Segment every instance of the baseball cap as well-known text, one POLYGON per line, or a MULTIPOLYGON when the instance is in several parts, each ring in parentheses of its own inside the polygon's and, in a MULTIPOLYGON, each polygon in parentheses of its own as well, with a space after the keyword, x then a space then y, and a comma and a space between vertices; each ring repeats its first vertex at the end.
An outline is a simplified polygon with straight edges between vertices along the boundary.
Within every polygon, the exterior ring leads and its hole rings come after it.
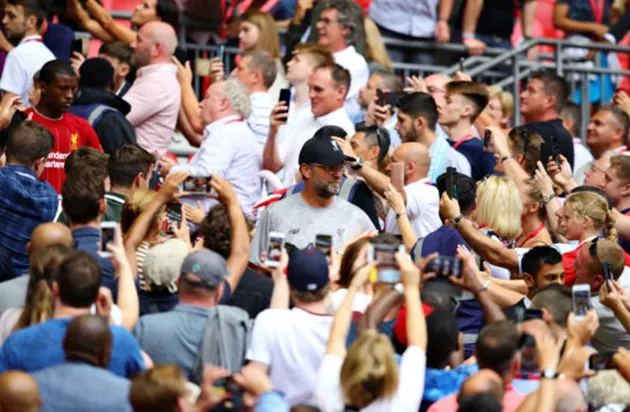
POLYGON ((181 266, 181 279, 193 285, 205 287, 209 289, 214 289, 222 282, 225 276, 231 274, 226 264, 226 260, 221 256, 215 252, 205 249, 196 251, 186 257, 181 266), (190 274, 196 275, 202 281, 198 281, 188 276, 190 274))
POLYGON ((143 276, 149 284, 159 286, 164 286, 168 285, 177 279, 180 273, 181 266, 188 254, 188 246, 186 242, 180 239, 171 239, 150 248, 144 260, 143 269, 143 276))
POLYGON ((318 250, 311 247, 306 249, 300 249, 296 250, 289 255, 289 260, 287 268, 287 279, 291 288, 304 292, 315 292, 329 284, 329 271, 328 262, 324 254, 318 250))
POLYGON ((305 142, 300 152, 298 162, 299 164, 308 163, 315 163, 327 166, 332 166, 342 164, 346 159, 340 146, 328 136, 315 136, 305 142))

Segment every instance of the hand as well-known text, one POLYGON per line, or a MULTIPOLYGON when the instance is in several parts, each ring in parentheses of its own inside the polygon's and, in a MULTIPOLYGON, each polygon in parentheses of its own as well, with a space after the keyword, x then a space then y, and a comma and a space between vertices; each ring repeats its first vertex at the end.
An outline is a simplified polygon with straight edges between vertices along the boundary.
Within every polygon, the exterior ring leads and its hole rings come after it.
POLYGON ((472 77, 467 74, 463 72, 459 71, 457 71, 453 79, 459 81, 472 82, 472 77))
POLYGON ((412 76, 406 78, 407 84, 408 82, 410 86, 404 89, 404 91, 410 93, 417 92, 428 93, 428 89, 425 82, 423 78, 419 76, 412 75, 412 76))
POLYGON ((538 365, 541 370, 548 368, 554 369, 558 367, 560 356, 560 351, 564 342, 561 340, 556 341, 548 329, 545 327, 543 328, 537 328, 533 330, 533 335, 535 342, 536 352, 538 359, 538 365))
POLYGON ((447 21, 443 20, 439 20, 436 25, 434 33, 437 43, 443 44, 444 43, 448 43, 450 39, 450 28, 447 21))
POLYGON ((627 308, 630 304, 628 297, 625 292, 625 291, 616 281, 612 281, 612 287, 609 286, 609 282, 605 282, 600 289, 599 294, 599 299, 600 303, 615 312, 623 308, 627 308))
POLYGON ((397 262, 401 273, 401 282, 405 289, 419 289, 420 285, 420 274, 421 272, 418 266, 413 263, 410 257, 407 253, 402 253, 396 252, 395 257, 397 262))
POLYGON ((204 411, 212 410, 220 403, 230 395, 223 391, 217 391, 214 387, 215 380, 223 379, 229 377, 231 373, 227 370, 213 365, 206 365, 204 369, 203 379, 200 386, 201 392, 197 400, 196 407, 197 405, 197 410, 204 411))
POLYGON ((185 214, 182 214, 182 219, 181 219, 179 228, 174 227, 173 230, 175 237, 184 241, 189 245, 189 250, 192 249, 192 245, 190 241, 190 230, 188 226, 187 221, 185 214))
POLYGON ((210 77, 213 83, 221 81, 225 79, 224 65, 220 58, 216 57, 210 59, 210 77))
POLYGON ((613 356, 613 360, 615 364, 620 375, 623 376, 626 381, 630 383, 630 352, 626 349, 622 347, 619 347, 617 352, 613 356))
POLYGON ((187 220, 197 225, 201 224, 205 217, 205 213, 204 212, 203 207, 200 201, 197 201, 197 207, 187 204, 182 205, 183 214, 187 220))
POLYGON ((585 369, 587 360, 592 354, 596 352, 594 349, 587 347, 571 347, 567 346, 567 348, 558 367, 558 372, 563 374, 567 377, 577 381, 581 380, 581 379, 595 375, 595 371, 585 369))
POLYGON ((220 201, 223 205, 227 207, 237 205, 235 206, 239 206, 238 196, 235 191, 232 185, 228 181, 223 179, 217 174, 213 174, 209 184, 216 191, 217 195, 211 197, 215 198, 220 201))
POLYGON ((123 241, 122 230, 121 232, 120 224, 117 224, 115 229, 114 238, 114 242, 106 245, 107 250, 112 253, 112 262, 115 268, 115 273, 120 276, 120 270, 124 269, 129 267, 129 263, 127 257, 123 241))
POLYGON ((509 145, 507 136, 501 129, 497 127, 492 127, 490 126, 485 129, 491 131, 492 137, 491 142, 495 153, 502 157, 508 156, 512 155, 509 145))
POLYGON ((473 37, 472 39, 464 39, 463 42, 469 54, 473 56, 476 56, 484 54, 488 46, 482 41, 473 37))
POLYGON ((544 197, 553 194, 554 194, 553 182, 547 172, 544 168, 542 162, 538 161, 537 164, 537 168, 535 171, 534 180, 534 184, 544 197))
POLYGON ((111 311, 113 305, 113 299, 111 291, 109 288, 101 286, 99 289, 97 297, 95 301, 96 314, 106 319, 109 324, 110 319, 111 311))
POLYGON ((527 52, 526 54, 527 60, 531 61, 535 61, 537 57, 539 52, 537 47, 531 47, 527 52))
POLYGON ((596 23, 590 23, 591 25, 591 33, 599 39, 603 39, 604 35, 608 33, 610 29, 607 25, 596 23))
POLYGON ((449 281, 457 286, 474 294, 479 293, 482 288, 482 278, 476 263, 475 257, 462 245, 457 245, 457 258, 462 262, 462 275, 460 279, 454 276, 449 276, 449 281))
POLYGON ((4 129, 8 127, 12 119, 18 108, 22 103, 19 96, 14 95, 6 99, 5 103, 0 109, 0 129, 4 129))
POLYGON ((262 251, 260 255, 260 267, 267 272, 271 274, 272 280, 275 282, 281 280, 286 281, 285 271, 288 265, 289 259, 286 249, 282 248, 281 253, 281 257, 277 267, 271 267, 264 264, 266 260, 266 252, 262 251))
POLYGON ((592 338, 599 326, 598 318, 595 310, 591 309, 587 313, 583 320, 581 321, 576 320, 574 312, 569 314, 567 326, 567 340, 571 342, 574 346, 579 347, 585 346, 592 338))
POLYGON ((273 386, 268 375, 255 365, 251 363, 242 368, 239 374, 233 375, 235 381, 248 392, 257 397, 269 391, 273 390, 273 386))
POLYGON ((314 0, 298 0, 295 13, 293 19, 292 18, 293 23, 299 25, 305 17, 305 13, 312 9, 314 4, 314 0))
POLYGON ((81 65, 85 62, 85 58, 81 53, 74 51, 71 56, 70 61, 71 65, 75 72, 77 76, 80 76, 80 69, 81 65))
POLYGON ((354 275, 352 279, 350 284, 350 288, 354 288, 356 290, 360 289, 368 282, 369 276, 372 270, 377 266, 377 262, 372 263, 366 263, 356 269, 353 269, 354 275))
POLYGON ((158 192, 158 195, 163 203, 167 203, 180 197, 182 194, 178 193, 179 187, 189 175, 187 172, 178 172, 180 173, 169 174, 165 179, 163 184, 158 192))
POLYGON ((392 109, 390 105, 383 106, 375 105, 373 113, 375 124, 380 127, 381 127, 391 118, 392 114, 392 109))
POLYGON ((416 264, 421 273, 421 285, 423 285, 428 281, 437 277, 436 273, 426 271, 432 261, 438 257, 438 253, 434 253, 423 259, 422 258, 417 261, 416 264))
POLYGON ((613 103, 614 105, 619 107, 630 116, 630 96, 624 91, 619 91, 614 95, 613 99, 613 103))
POLYGON ((401 193, 389 183, 385 192, 384 191, 384 195, 388 203, 392 209, 396 213, 405 213, 406 209, 405 201, 401 193))
POLYGON ((172 167, 176 166, 177 162, 167 157, 165 157, 160 159, 157 163, 158 171, 161 176, 165 177, 169 174, 172 167))
POLYGON ((343 153, 346 157, 350 157, 355 159, 359 158, 358 157, 355 153, 349 141, 342 138, 336 137, 332 137, 332 140, 337 143, 337 144, 341 149, 343 153))
POLYGON ((452 220, 461 214, 460 207, 457 200, 449 197, 447 192, 443 192, 440 202, 440 214, 444 219, 448 220, 452 220))
POLYGON ((171 60, 177 67, 177 78, 180 84, 185 85, 191 85, 193 80, 193 75, 192 70, 190 66, 190 62, 186 61, 183 65, 177 57, 173 56, 171 60))
POLYGON ((563 187, 561 183, 566 184, 572 178, 573 172, 571 166, 566 158, 561 154, 558 157, 558 163, 550 156, 547 163, 547 171, 552 178, 559 186, 563 187))
POLYGON ((274 107, 271 112, 270 117, 270 131, 277 134, 278 129, 283 125, 287 123, 288 115, 288 108, 284 102, 280 100, 274 107))

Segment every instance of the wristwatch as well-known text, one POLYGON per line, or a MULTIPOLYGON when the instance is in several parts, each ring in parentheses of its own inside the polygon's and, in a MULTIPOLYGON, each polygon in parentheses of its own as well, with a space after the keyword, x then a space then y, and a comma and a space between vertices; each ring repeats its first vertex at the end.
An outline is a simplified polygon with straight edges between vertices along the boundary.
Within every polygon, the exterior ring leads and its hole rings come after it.
POLYGON ((502 157, 500 161, 502 165, 506 160, 512 159, 516 158, 512 155, 509 156, 506 156, 502 157))
POLYGON ((396 220, 397 220, 403 215, 407 215, 407 214, 404 210, 403 212, 397 213, 395 215, 396 220))
POLYGON ((452 227, 456 227, 459 223, 464 217, 464 216, 460 214, 461 215, 456 216, 451 222, 452 222, 452 227))
POLYGON ((352 164, 351 163, 351 168, 356 171, 360 170, 360 169, 364 166, 365 162, 362 158, 358 157, 354 160, 356 161, 352 164))
POLYGON ((547 205, 550 201, 556 197, 556 194, 551 194, 544 196, 542 200, 543 205, 547 205))
POLYGON ((551 368, 546 368, 541 371, 541 378, 550 379, 555 379, 558 375, 555 369, 551 368))

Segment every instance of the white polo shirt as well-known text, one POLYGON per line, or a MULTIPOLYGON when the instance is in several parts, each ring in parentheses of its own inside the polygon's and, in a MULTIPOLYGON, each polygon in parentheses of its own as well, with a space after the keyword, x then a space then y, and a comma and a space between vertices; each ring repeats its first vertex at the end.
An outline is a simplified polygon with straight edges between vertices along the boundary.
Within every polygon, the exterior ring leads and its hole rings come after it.
POLYGON ((260 313, 256 318, 248 352, 246 356, 247 360, 258 361, 269 365, 270 376, 274 389, 284 393, 290 405, 304 403, 308 404, 312 402, 317 380, 317 375, 325 354, 326 347, 333 320, 333 316, 313 314, 295 307, 291 309, 268 309, 260 313))
MULTIPOLYGON (((406 212, 417 237, 421 238, 438 229, 442 224, 439 215, 439 193, 436 187, 430 185, 428 178, 424 178, 420 180, 405 186, 406 197, 407 199, 406 212)), ((393 234, 400 234, 400 232, 394 211, 390 209, 386 217, 385 232, 393 234)))
POLYGON ((0 81, 0 90, 19 95, 24 106, 29 106, 28 93, 33 84, 33 75, 42 68, 43 65, 49 61, 55 60, 54 54, 43 44, 41 36, 37 35, 25 37, 17 46, 8 53, 0 81))
POLYGON ((361 110, 360 106, 358 102, 359 89, 368 83, 369 77, 369 68, 365 59, 361 54, 357 52, 354 46, 348 46, 347 48, 339 52, 333 53, 333 57, 336 63, 348 70, 350 72, 351 82, 349 90, 346 97, 345 108, 348 113, 355 113, 361 110))

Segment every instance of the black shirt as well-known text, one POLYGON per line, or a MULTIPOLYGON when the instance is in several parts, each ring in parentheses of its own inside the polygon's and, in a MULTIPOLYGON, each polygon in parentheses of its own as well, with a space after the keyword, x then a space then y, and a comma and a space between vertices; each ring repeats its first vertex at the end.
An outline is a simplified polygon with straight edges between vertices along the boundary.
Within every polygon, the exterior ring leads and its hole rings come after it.
POLYGON ((552 144, 551 146, 552 137, 555 137, 558 152, 564 156, 568 161, 572 168, 574 164, 574 152, 573 137, 564 127, 560 118, 544 122, 534 122, 519 126, 529 131, 538 133, 544 140, 541 152, 541 162, 545 165, 552 154, 552 144))
MULTIPOLYGON (((502 39, 510 39, 515 23, 514 11, 516 6, 514 0, 484 0, 482 8, 478 20, 476 28, 476 33, 485 35, 496 36, 502 39)), ((463 27, 463 18, 465 7, 465 3, 459 13, 453 20, 453 26, 461 31, 463 27)), ((522 0, 519 0, 519 7, 522 2, 522 0)))
POLYGON ((527 309, 525 305, 525 301, 526 300, 522 299, 515 304, 504 308, 503 310, 504 314, 508 320, 514 321, 517 322, 519 321, 519 316, 517 310, 517 308, 522 308, 523 310, 527 309))
POLYGON ((270 307, 269 306, 273 290, 273 281, 269 278, 259 274, 247 267, 237 287, 233 293, 229 305, 238 307, 246 311, 253 320, 260 312, 270 307))

